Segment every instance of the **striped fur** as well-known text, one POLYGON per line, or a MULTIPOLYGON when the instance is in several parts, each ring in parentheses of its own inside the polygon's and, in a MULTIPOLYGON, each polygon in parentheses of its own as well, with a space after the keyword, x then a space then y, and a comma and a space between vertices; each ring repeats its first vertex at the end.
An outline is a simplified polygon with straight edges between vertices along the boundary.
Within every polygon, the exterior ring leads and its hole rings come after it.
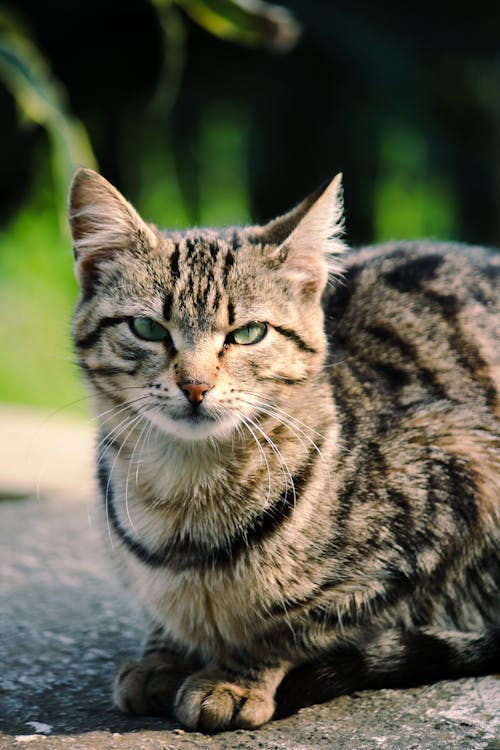
POLYGON ((143 222, 132 207, 105 180, 89 170, 79 170, 71 188, 70 209, 77 273, 83 289, 74 318, 74 344, 99 417, 98 474, 108 530, 119 568, 134 601, 143 606, 151 625, 141 660, 124 665, 115 682, 115 701, 124 712, 173 714, 188 727, 209 730, 259 726, 273 717, 354 689, 412 684, 500 669, 500 450, 499 257, 481 248, 431 243, 401 243, 345 253, 339 234, 341 218, 338 180, 268 226, 164 233, 143 222), (135 318, 148 318, 160 325, 161 340, 146 340, 134 332, 135 318), (251 324, 260 324, 258 342, 237 344, 234 333, 251 324))

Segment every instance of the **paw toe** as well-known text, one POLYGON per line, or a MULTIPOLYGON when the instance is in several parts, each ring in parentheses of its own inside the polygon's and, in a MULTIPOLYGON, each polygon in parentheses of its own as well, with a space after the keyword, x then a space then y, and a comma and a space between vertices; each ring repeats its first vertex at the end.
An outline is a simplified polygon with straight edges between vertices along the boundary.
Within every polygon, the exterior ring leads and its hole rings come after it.
POLYGON ((274 714, 275 706, 274 700, 269 696, 260 692, 254 692, 250 691, 246 701, 243 704, 236 718, 238 728, 251 729, 257 728, 270 720, 274 714))
POLYGON ((142 661, 124 664, 117 674, 114 686, 114 701, 118 708, 126 713, 136 715, 164 715, 170 712, 176 692, 185 675, 174 671, 167 665, 161 662, 152 662, 142 661))
POLYGON ((255 728, 270 720, 274 711, 274 703, 272 697, 259 690, 254 690, 250 687, 232 683, 225 680, 219 681, 193 676, 186 681, 178 693, 176 701, 176 716, 187 728, 209 731, 220 731, 237 728, 255 728))
POLYGON ((244 698, 244 693, 242 689, 232 685, 225 685, 223 684, 218 686, 213 690, 203 699, 201 703, 198 721, 198 726, 203 729, 210 731, 218 729, 228 729, 235 726, 235 718, 244 698))

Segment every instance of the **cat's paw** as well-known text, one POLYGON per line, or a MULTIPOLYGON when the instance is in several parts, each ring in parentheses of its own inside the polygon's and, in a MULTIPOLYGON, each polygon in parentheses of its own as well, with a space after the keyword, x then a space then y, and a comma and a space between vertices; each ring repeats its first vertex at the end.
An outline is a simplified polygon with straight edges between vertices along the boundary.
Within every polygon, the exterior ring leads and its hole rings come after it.
POLYGON ((196 673, 188 677, 178 692, 175 703, 175 713, 180 722, 189 728, 214 732, 238 728, 250 729, 257 728, 271 719, 275 709, 273 694, 261 683, 245 680, 235 682, 221 671, 206 671, 196 673))
POLYGON ((180 686, 186 677, 188 671, 180 669, 160 656, 151 655, 140 661, 124 663, 119 670, 115 679, 113 694, 115 703, 119 709, 128 714, 145 715, 166 715, 171 714, 176 694, 180 686))

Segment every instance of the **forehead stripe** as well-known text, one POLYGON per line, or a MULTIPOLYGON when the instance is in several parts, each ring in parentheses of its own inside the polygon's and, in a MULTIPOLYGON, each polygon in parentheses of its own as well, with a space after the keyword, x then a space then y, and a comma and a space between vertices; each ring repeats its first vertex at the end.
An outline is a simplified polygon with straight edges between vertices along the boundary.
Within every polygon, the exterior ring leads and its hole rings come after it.
POLYGON ((218 242, 210 242, 209 247, 209 249, 213 262, 215 262, 219 253, 219 247, 217 243, 218 242))
POLYGON ((223 272, 224 276, 224 280, 226 283, 229 272, 234 264, 235 260, 233 253, 229 249, 225 258, 223 272))
POLYGON ((232 247, 234 251, 238 250, 241 244, 240 239, 237 232, 235 231, 234 231, 231 238, 232 242, 232 247))
POLYGON ((163 316, 166 321, 170 320, 171 311, 173 302, 171 293, 165 293, 163 304, 163 316))
POLYGON ((170 269, 173 277, 178 279, 179 275, 179 258, 180 252, 178 246, 176 246, 175 249, 170 258, 170 269))

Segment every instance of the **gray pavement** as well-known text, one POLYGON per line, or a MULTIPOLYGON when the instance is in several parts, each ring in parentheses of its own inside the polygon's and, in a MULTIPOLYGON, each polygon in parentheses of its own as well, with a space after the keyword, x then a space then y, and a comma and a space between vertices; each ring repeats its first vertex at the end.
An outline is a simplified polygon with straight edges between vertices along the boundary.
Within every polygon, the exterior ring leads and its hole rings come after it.
POLYGON ((270 748, 361 750, 454 750, 500 750, 500 681, 495 676, 446 682, 411 690, 384 690, 344 696, 324 705, 305 709, 285 720, 273 722, 257 731, 227 732, 212 736, 182 731, 180 726, 162 719, 123 717, 110 703, 110 684, 119 661, 136 655, 142 632, 140 617, 118 583, 108 558, 106 530, 100 528, 90 477, 92 443, 91 428, 40 414, 0 408, 0 628, 0 750, 13 748, 96 750, 169 750, 270 748))

